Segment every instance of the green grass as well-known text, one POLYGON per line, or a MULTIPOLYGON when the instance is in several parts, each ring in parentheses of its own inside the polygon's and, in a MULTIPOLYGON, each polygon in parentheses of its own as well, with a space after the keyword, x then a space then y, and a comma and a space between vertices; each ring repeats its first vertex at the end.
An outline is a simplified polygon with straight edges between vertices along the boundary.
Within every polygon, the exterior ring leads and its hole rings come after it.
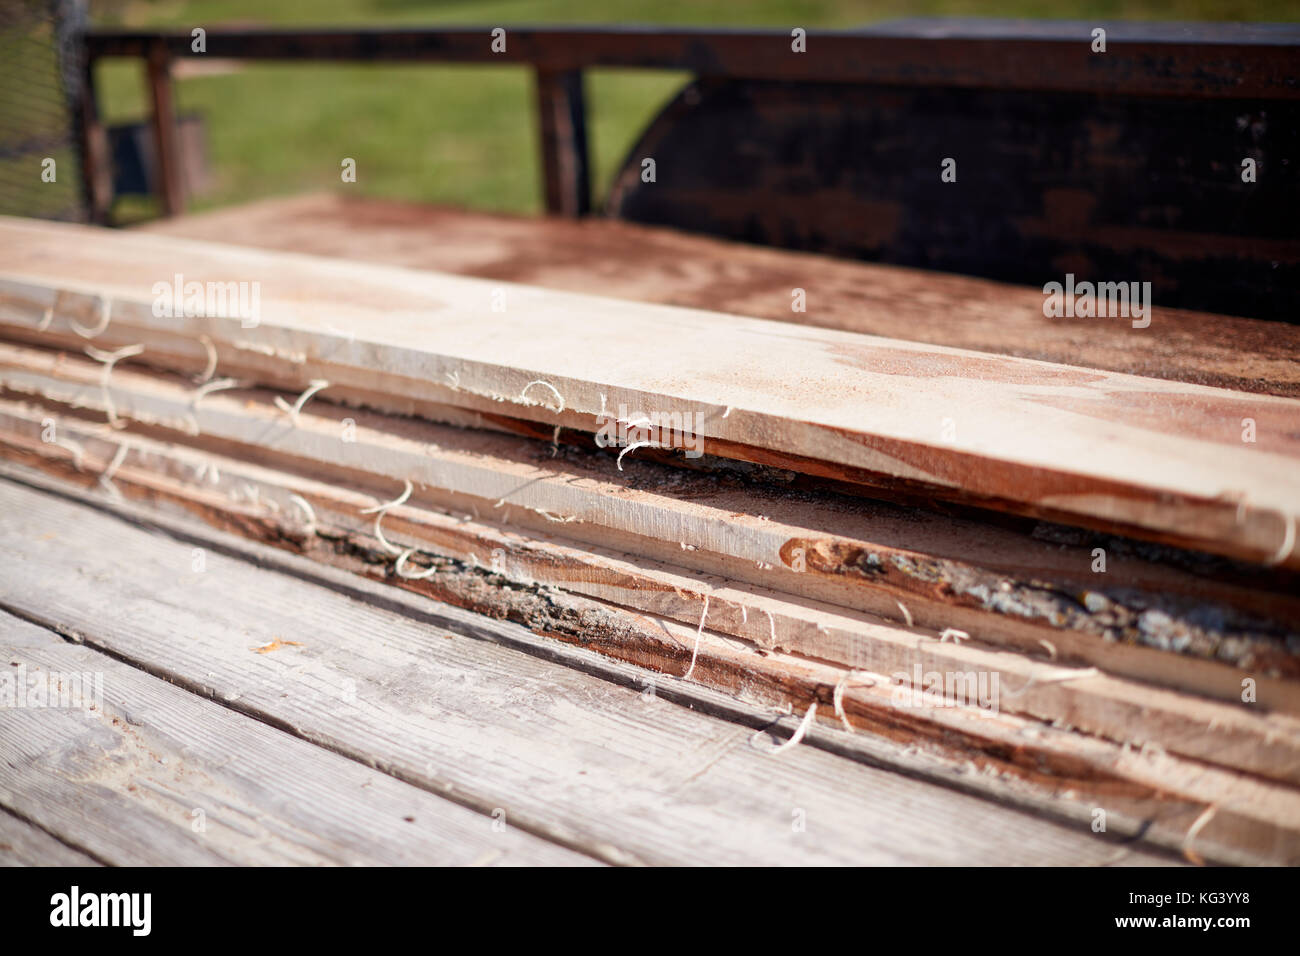
MULTIPOLYGON (((177 83, 179 109, 204 114, 216 182, 192 207, 202 209, 266 196, 345 188, 362 195, 441 203, 494 211, 533 213, 542 208, 531 75, 523 68, 412 66, 251 64, 226 74, 186 77, 177 83), (357 183, 344 185, 339 174, 343 157, 357 160, 357 183)), ((616 5, 594 0, 422 0, 135 0, 131 2, 92 3, 92 14, 99 24, 137 27, 260 26, 593 24, 611 21, 616 8, 619 22, 674 25, 848 27, 900 16, 953 15, 1189 20, 1293 20, 1298 15, 1294 0, 1136 0, 1124 3, 1107 0, 1015 0, 993 4, 951 0, 654 0, 634 0, 616 5)), ((653 115, 687 81, 685 76, 655 72, 602 70, 589 72, 586 79, 595 186, 601 196, 621 161, 653 115)), ((109 122, 139 121, 145 114, 142 69, 135 61, 109 61, 99 68, 101 105, 109 122)), ((123 199, 115 211, 119 218, 136 218, 153 210, 148 199, 123 199)))

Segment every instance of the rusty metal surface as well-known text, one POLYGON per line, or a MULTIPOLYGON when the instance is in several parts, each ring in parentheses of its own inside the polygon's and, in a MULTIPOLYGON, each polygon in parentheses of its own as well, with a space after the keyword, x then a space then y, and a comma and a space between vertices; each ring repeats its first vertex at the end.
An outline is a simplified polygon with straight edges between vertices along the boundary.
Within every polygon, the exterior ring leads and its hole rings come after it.
POLYGON ((1165 306, 1294 321, 1300 318, 1300 242, 1293 214, 1300 206, 1300 108, 1288 101, 1180 99, 747 81, 703 80, 683 91, 660 115, 628 155, 611 192, 608 211, 615 217, 767 245, 1039 285, 1075 274, 1077 281, 1151 281, 1154 301, 1165 306), (656 181, 641 182, 642 157, 656 159, 656 181), (1242 158, 1257 162, 1257 182, 1242 182, 1242 158), (941 181, 942 162, 954 158, 956 182, 941 181))
MULTIPOLYGON (((680 151, 652 195, 623 183, 613 209, 629 218, 771 244, 1036 283, 1065 271, 1111 273, 1134 258, 1153 278, 1161 304, 1247 315, 1293 315, 1298 251, 1275 203, 1294 203, 1296 100, 1300 98, 1300 24, 1150 24, 943 19, 898 21, 855 31, 809 34, 806 53, 793 52, 790 32, 635 28, 508 28, 501 46, 489 28, 296 30, 210 29, 204 55, 233 59, 531 64, 535 70, 546 209, 573 218, 588 212, 590 189, 581 71, 597 66, 687 70, 751 99, 763 89, 764 108, 709 101, 731 138, 705 128, 699 144, 717 142, 719 162, 710 170, 712 148, 696 150, 664 126, 671 120, 689 126, 699 112, 670 107, 642 142, 680 151), (1003 169, 969 170, 961 188, 938 194, 885 165, 904 161, 917 171, 961 151, 1003 169), (1268 172, 1250 192, 1212 182, 1243 156, 1269 162, 1268 172), (1187 138, 1203 124, 1221 128, 1220 149, 1187 138), (1003 193, 1008 202, 993 210, 968 185, 1003 193), (876 178, 865 186, 845 173, 860 159, 876 178), (818 153, 779 141, 811 132, 818 153), (1156 153, 1146 162, 1128 145, 1105 140, 1118 135, 1156 153), (1106 52, 1093 52, 1093 29, 1106 29, 1106 52), (896 121, 914 109, 932 128, 896 121), (1128 194, 1137 197, 1129 211, 1105 208, 1128 194), (757 156, 768 168, 759 181, 747 167, 757 156), (735 156, 736 136, 755 148, 750 156, 735 156), (754 138, 736 121, 769 124, 754 138), (1169 188, 1180 179, 1191 180, 1192 193, 1169 188), (801 156, 802 170, 789 166, 786 153, 801 156), (890 141, 892 135, 916 136, 913 143, 890 141), (767 192, 740 194, 739 183, 767 192)), ((88 58, 194 56, 189 32, 159 33, 95 30, 86 35, 88 58)), ((154 76, 154 104, 165 103, 169 89, 154 76)), ((178 209, 174 192, 161 198, 164 210, 178 209)))
MULTIPOLYGON (((492 52, 490 28, 265 30, 213 28, 207 31, 207 56, 246 59, 527 63, 559 72, 604 66, 688 70, 699 75, 790 80, 1081 91, 1122 91, 1128 94, 1300 98, 1296 65, 1300 48, 1300 24, 1145 24, 992 20, 908 20, 854 31, 809 33, 807 54, 793 53, 789 30, 666 29, 626 27, 576 28, 508 28, 505 51, 492 52), (1099 25, 1107 30, 1107 53, 1093 54, 1090 32, 1099 25)), ((144 56, 154 39, 161 37, 174 57, 192 56, 190 33, 95 30, 86 35, 90 56, 144 56)))

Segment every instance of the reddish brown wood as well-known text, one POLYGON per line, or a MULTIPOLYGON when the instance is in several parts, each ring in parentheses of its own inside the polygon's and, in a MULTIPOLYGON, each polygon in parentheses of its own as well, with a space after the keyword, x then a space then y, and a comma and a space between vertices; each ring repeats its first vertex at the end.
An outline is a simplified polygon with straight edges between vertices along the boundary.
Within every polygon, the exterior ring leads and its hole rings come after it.
POLYGON ((259 324, 208 321, 202 326, 225 374, 299 392, 317 379, 371 394, 365 403, 401 413, 413 400, 517 417, 589 433, 609 427, 607 394, 621 417, 645 408, 692 416, 695 441, 665 431, 655 444, 948 500, 1166 542, 1251 561, 1300 567, 1295 541, 1297 410, 1295 402, 1065 366, 948 350, 821 329, 793 330, 779 323, 536 290, 517 289, 512 309, 493 308, 494 283, 197 243, 178 244, 145 235, 14 221, 0 227, 12 263, 4 280, 6 333, 57 344, 77 337, 87 307, 99 314, 110 295, 113 321, 97 334, 97 348, 143 344, 155 365, 185 367, 205 354, 192 325, 178 336, 176 322, 156 310, 158 277, 172 272, 256 281, 264 311, 259 324), (558 408, 525 394, 539 380, 560 396, 558 408))
POLYGON ((441 271, 640 301, 699 308, 1258 393, 1300 397, 1300 326, 1156 307, 1151 330, 1139 340, 1126 324, 1088 318, 1045 318, 1041 290, 984 280, 770 249, 592 217, 581 222, 530 219, 379 200, 357 200, 324 194, 285 199, 274 199, 147 225, 144 229, 162 234, 441 271), (791 289, 807 292, 807 312, 791 311, 791 289))

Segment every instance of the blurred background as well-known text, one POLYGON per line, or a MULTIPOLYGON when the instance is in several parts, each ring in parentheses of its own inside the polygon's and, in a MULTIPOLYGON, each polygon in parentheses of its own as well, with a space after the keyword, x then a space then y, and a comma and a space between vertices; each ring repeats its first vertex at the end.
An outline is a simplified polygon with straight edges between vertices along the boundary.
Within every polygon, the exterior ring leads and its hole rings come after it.
MULTIPOLYGON (((529 214, 543 209, 532 79, 527 67, 267 64, 188 60, 177 63, 177 95, 180 114, 201 113, 204 119, 212 178, 189 206, 197 211, 266 196, 345 188, 367 196, 431 202, 474 209, 529 214), (358 160, 358 181, 343 187, 338 173, 342 156, 358 160)), ((973 16, 1078 19, 1289 21, 1300 18, 1300 5, 1293 0, 1027 0, 977 3, 955 0, 603 0, 89 0, 90 22, 101 26, 130 27, 467 25, 500 26, 614 23, 789 28, 848 28, 900 17, 973 16)), ((628 148, 658 110, 687 81, 686 75, 622 70, 592 70, 585 77, 596 209, 628 148)), ((141 66, 138 62, 110 61, 99 67, 100 101, 108 124, 140 121, 148 111, 141 66)), ((113 212, 118 222, 154 214, 152 198, 122 196, 113 212)))

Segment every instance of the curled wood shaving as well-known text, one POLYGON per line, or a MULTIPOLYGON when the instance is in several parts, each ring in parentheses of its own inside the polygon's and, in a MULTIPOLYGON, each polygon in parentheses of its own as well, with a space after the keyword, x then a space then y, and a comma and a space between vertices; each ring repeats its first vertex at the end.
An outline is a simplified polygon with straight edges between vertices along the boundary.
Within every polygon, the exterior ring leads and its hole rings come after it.
POLYGON ((126 423, 120 420, 117 414, 110 388, 111 375, 117 361, 144 353, 144 347, 141 343, 122 347, 110 353, 87 345, 84 351, 91 358, 102 363, 103 367, 100 374, 100 386, 109 425, 114 428, 124 428, 126 423))
MULTIPOLYGON (((844 727, 851 733, 856 733, 848 718, 843 706, 843 695, 849 683, 858 677, 866 677, 865 673, 854 670, 849 670, 841 678, 834 689, 833 700, 835 714, 841 721, 844 727)), ((876 680, 868 678, 869 682, 865 686, 875 686, 876 680)))
POLYGON ((692 675, 695 668, 697 656, 702 635, 702 630, 706 620, 708 611, 710 596, 706 594, 704 600, 701 617, 698 626, 690 663, 688 669, 683 676, 683 679, 689 679, 692 675))
POLYGON ((74 319, 69 319, 69 324, 74 332, 84 338, 92 339, 106 330, 111 320, 111 312, 112 304, 111 299, 105 296, 100 296, 100 315, 98 324, 92 328, 88 328, 82 325, 74 319))
POLYGON ((279 638, 274 638, 273 640, 262 645, 252 648, 257 654, 266 654, 287 646, 305 646, 300 642, 288 640, 283 640, 279 638))
MULTIPOLYGON (((776 755, 797 746, 803 739, 810 727, 817 711, 817 701, 814 699, 794 733, 788 740, 766 751, 770 755, 776 755)), ((751 745, 756 746, 755 741, 767 731, 760 730, 750 738, 751 745)))
POLYGON ((329 387, 330 383, 326 380, 316 379, 310 382, 308 387, 301 393, 292 407, 280 396, 275 396, 274 403, 289 416, 293 425, 297 426, 299 413, 312 396, 323 389, 329 387))
POLYGON ((525 398, 529 388, 539 385, 549 389, 555 396, 558 403, 558 408, 554 410, 558 413, 562 413, 565 409, 566 405, 564 398, 552 384, 544 380, 537 379, 529 382, 522 390, 519 397, 520 403, 529 404, 543 404, 539 402, 530 402, 525 398))

